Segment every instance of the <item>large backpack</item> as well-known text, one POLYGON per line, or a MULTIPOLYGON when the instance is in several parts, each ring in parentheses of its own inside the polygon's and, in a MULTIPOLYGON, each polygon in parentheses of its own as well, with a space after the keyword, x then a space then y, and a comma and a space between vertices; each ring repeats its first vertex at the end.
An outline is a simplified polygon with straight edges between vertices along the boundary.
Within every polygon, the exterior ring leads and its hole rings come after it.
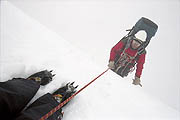
MULTIPOLYGON (((123 48, 119 52, 123 52, 128 48, 130 47, 131 42, 134 38, 134 35, 141 30, 144 30, 147 34, 146 41, 142 43, 140 47, 139 46, 137 54, 133 57, 135 58, 130 58, 133 60, 137 61, 137 60, 141 54, 146 53, 146 50, 145 49, 149 43, 151 39, 155 34, 156 33, 158 28, 157 24, 156 24, 150 20, 146 18, 142 17, 135 25, 135 26, 132 27, 132 29, 126 30, 130 32, 124 37, 119 41, 121 41, 125 44, 123 48)), ((133 63, 129 62, 123 64, 126 64, 123 66, 119 66, 117 65, 118 61, 122 58, 117 54, 117 56, 115 58, 115 65, 116 69, 113 71, 115 72, 121 76, 122 77, 123 77, 127 76, 130 71, 132 71, 132 67, 133 69, 134 67, 136 63, 137 62, 133 63)))

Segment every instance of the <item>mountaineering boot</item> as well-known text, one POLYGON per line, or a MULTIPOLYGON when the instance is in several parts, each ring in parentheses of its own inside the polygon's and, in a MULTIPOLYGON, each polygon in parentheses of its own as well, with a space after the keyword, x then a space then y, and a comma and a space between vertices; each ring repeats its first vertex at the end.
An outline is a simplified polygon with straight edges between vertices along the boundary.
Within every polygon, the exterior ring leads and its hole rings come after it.
POLYGON ((50 81, 51 83, 52 79, 55 75, 56 74, 52 74, 52 69, 51 71, 45 70, 43 71, 42 71, 35 73, 27 78, 29 80, 33 80, 39 84, 45 86, 43 85, 47 85, 50 81))
POLYGON ((66 84, 66 88, 67 90, 66 91, 70 93, 75 93, 76 91, 76 87, 77 89, 78 85, 74 87, 73 84, 75 83, 74 82, 66 84))
POLYGON ((70 83, 68 83, 64 86, 60 88, 56 91, 53 93, 53 95, 58 102, 61 103, 62 102, 71 96, 76 92, 76 87, 77 89, 78 85, 74 87, 74 85, 73 87, 74 82, 70 83))

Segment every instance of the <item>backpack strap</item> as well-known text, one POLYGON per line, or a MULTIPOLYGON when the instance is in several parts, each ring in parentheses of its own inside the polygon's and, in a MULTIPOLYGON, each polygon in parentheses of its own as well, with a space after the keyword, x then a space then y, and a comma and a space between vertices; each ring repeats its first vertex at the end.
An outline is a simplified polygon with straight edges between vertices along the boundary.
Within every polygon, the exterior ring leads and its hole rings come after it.
POLYGON ((120 41, 121 42, 124 44, 123 48, 119 51, 117 52, 121 52, 126 51, 124 50, 130 47, 131 39, 133 37, 125 36, 117 43, 117 45, 120 41))
POLYGON ((139 52, 135 58, 135 62, 136 61, 138 60, 140 55, 148 53, 147 52, 144 48, 141 52, 140 54, 139 52))

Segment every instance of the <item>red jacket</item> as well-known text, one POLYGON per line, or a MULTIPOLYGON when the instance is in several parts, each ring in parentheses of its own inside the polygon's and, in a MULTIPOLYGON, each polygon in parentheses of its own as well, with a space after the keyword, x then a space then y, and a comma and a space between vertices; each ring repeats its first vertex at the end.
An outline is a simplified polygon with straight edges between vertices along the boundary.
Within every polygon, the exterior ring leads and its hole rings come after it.
MULTIPOLYGON (((135 75, 140 78, 142 73, 143 66, 145 62, 145 57, 146 53, 142 53, 144 54, 141 54, 137 60, 138 61, 133 60, 132 63, 136 62, 137 63, 136 67, 136 71, 135 75)), ((121 41, 115 45, 111 50, 110 57, 109 61, 114 61, 117 54, 121 55, 123 50, 120 50, 124 48, 124 43, 121 41), (120 51, 122 52, 119 52, 120 51)), ((135 55, 137 52, 137 50, 134 50, 130 47, 126 49, 125 52, 126 53, 130 55, 131 56, 135 56, 135 55)))

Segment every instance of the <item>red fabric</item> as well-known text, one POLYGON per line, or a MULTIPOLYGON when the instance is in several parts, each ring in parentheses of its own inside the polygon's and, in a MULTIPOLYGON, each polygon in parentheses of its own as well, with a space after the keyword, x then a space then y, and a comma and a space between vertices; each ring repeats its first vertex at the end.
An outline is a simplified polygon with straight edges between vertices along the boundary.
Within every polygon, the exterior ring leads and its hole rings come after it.
MULTIPOLYGON (((123 50, 120 49, 123 49, 124 45, 125 44, 121 41, 115 45, 111 50, 110 57, 109 61, 114 61, 117 54, 121 55, 123 50)), ((136 72, 135 75, 140 78, 142 73, 143 66, 145 62, 145 53, 143 54, 141 54, 136 62, 137 62, 136 68, 136 72)), ((137 52, 137 50, 134 50, 130 48, 129 48, 125 50, 125 53, 129 54, 130 56, 134 56, 137 52)), ((131 62, 133 63, 136 61, 134 60, 131 62)))

